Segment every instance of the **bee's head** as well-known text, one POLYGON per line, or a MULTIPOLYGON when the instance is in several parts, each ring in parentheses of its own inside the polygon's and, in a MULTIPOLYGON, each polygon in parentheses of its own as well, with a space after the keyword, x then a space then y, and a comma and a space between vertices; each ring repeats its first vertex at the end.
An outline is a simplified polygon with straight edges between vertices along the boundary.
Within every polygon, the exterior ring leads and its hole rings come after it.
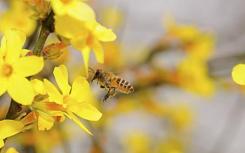
POLYGON ((92 83, 94 79, 95 80, 101 77, 102 73, 102 70, 101 69, 97 69, 95 72, 94 76, 92 80, 92 83))

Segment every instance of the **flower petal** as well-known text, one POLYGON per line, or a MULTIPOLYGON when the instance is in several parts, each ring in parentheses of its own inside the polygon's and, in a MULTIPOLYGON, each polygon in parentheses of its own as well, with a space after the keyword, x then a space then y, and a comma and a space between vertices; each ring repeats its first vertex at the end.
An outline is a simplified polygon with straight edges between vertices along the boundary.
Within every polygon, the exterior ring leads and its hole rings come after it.
POLYGON ((67 69, 65 65, 60 65, 59 67, 55 67, 53 73, 56 81, 63 94, 64 95, 68 95, 70 91, 71 87, 68 82, 68 74, 67 69))
POLYGON ((54 119, 53 117, 48 115, 49 114, 43 113, 45 112, 38 111, 38 129, 42 131, 51 129, 53 127, 54 123, 54 119))
POLYGON ((80 21, 95 20, 95 14, 93 10, 90 6, 85 3, 81 2, 82 1, 73 0, 67 3, 65 3, 60 0, 51 0, 51 4, 54 11, 56 15, 68 15, 80 21))
POLYGON ((102 46, 98 41, 94 41, 93 48, 95 54, 96 60, 100 63, 104 63, 104 51, 102 46))
POLYGON ((66 116, 80 126, 81 130, 82 129, 89 134, 92 135, 92 134, 81 122, 78 117, 75 116, 72 112, 68 112, 66 115, 66 116))
POLYGON ((245 64, 239 64, 235 66, 232 71, 232 77, 235 82, 240 85, 245 85, 245 64))
POLYGON ((36 74, 42 70, 44 64, 43 59, 42 57, 32 56, 26 56, 28 57, 23 57, 16 61, 14 65, 14 69, 18 75, 20 75, 24 77, 32 76, 32 75, 36 74))
POLYGON ((44 83, 40 80, 36 79, 32 79, 34 80, 31 80, 31 83, 35 92, 36 92, 36 96, 38 94, 45 95, 46 93, 46 89, 45 91, 44 83))
POLYGON ((9 120, 4 120, 0 121, 0 128, 1 130, 0 135, 0 139, 4 139, 8 137, 12 136, 22 131, 24 127, 24 125, 21 121, 9 120))
POLYGON ((71 17, 71 16, 66 15, 58 16, 56 14, 55 19, 55 30, 58 34, 63 36, 64 37, 69 39, 74 38, 78 36, 81 36, 87 33, 89 31, 84 27, 84 23, 71 17), (67 24, 68 23, 70 24, 67 24), (64 26, 65 25, 67 26, 64 26))
POLYGON ((88 21, 93 20, 91 21, 95 20, 95 14, 92 8, 88 5, 87 4, 80 1, 76 1, 76 4, 74 4, 74 7, 68 11, 69 15, 81 21, 88 21))
POLYGON ((84 102, 80 103, 74 103, 68 106, 68 109, 80 117, 83 118, 87 120, 93 121, 97 121, 101 118, 102 114, 102 113, 97 110, 94 106, 88 103, 84 102))
POLYGON ((94 28, 94 33, 95 35, 98 39, 99 40, 104 42, 113 41, 116 39, 116 36, 111 29, 107 29, 107 28, 103 26, 98 23, 97 22, 95 29, 94 28))
POLYGON ((88 102, 92 100, 93 98, 93 97, 89 84, 85 78, 80 76, 78 76, 74 81, 72 85, 72 90, 70 96, 79 102, 88 102))
POLYGON ((4 36, 6 40, 6 61, 9 63, 11 63, 15 61, 19 58, 21 51, 26 39, 25 34, 19 31, 11 29, 6 32, 4 36))
POLYGON ((8 82, 8 92, 11 97, 12 98, 17 102, 23 105, 28 105, 32 104, 32 103, 34 96, 34 91, 32 87, 31 82, 26 79, 26 78, 19 76, 12 76, 8 82))
POLYGON ((45 79, 44 80, 44 85, 47 92, 49 96, 49 101, 52 102, 56 102, 58 104, 63 104, 63 97, 57 89, 49 80, 45 79))

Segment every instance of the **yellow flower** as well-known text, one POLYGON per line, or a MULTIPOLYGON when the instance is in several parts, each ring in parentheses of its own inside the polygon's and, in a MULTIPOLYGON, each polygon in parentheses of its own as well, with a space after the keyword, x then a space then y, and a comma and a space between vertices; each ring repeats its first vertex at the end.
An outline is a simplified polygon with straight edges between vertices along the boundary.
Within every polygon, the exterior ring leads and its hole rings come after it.
POLYGON ((95 21, 95 14, 92 8, 90 8, 87 4, 82 2, 79 0, 51 0, 51 5, 54 11, 55 15, 55 27, 56 33, 57 33, 63 37, 68 38, 66 39, 71 39, 80 35, 81 35, 87 31, 84 26, 85 22, 91 21, 95 21))
POLYGON ((193 118, 194 116, 192 111, 190 107, 191 106, 180 104, 182 105, 171 106, 169 107, 168 112, 170 114, 168 114, 171 120, 176 127, 176 128, 182 130, 183 128, 183 130, 191 126, 193 122, 193 118))
POLYGON ((63 65, 60 66, 55 68, 53 73, 57 84, 60 90, 60 91, 49 81, 48 80, 44 80, 44 85, 46 90, 49 97, 48 97, 50 102, 54 102, 62 107, 61 110, 64 114, 66 116, 72 120, 76 123, 84 130, 88 133, 91 134, 89 130, 82 124, 77 116, 78 116, 87 120, 94 121, 96 121, 100 119, 102 115, 91 103, 94 100, 88 83, 86 79, 80 76, 75 79, 71 87, 68 82, 68 73, 66 67, 63 65))
POLYGON ((158 152, 163 153, 182 153, 186 152, 185 149, 185 143, 180 138, 176 137, 171 137, 171 136, 167 138, 164 138, 166 139, 160 141, 160 143, 156 148, 154 151, 154 153, 160 153, 158 152))
POLYGON ((192 56, 200 60, 202 60, 204 61, 209 59, 212 54, 214 50, 215 41, 213 36, 209 34, 204 33, 200 35, 199 35, 197 39, 190 43, 187 43, 185 46, 185 50, 187 51, 188 55, 192 56))
POLYGON ((37 73, 42 69, 43 65, 43 59, 40 57, 33 56, 29 56, 21 57, 21 52, 23 52, 22 47, 23 46, 25 41, 25 37, 24 34, 18 31, 14 30, 9 30, 2 39, 1 43, 0 54, 0 95, 1 95, 7 91, 10 96, 17 102, 23 105, 29 105, 32 103, 34 96, 34 92, 31 84, 26 77, 32 76, 33 75, 37 73))
POLYGON ((184 25, 176 24, 175 20, 170 16, 168 16, 166 21, 165 24, 167 35, 174 38, 178 39, 184 42, 187 42, 192 41, 198 37, 200 33, 199 29, 195 26, 191 25, 184 25))
POLYGON ((102 16, 102 23, 108 27, 113 28, 111 29, 117 30, 122 26, 123 20, 124 19, 123 12, 120 10, 116 8, 110 7, 109 7, 104 10, 103 9, 102 16))
POLYGON ((206 63, 194 57, 190 56, 189 56, 183 60, 178 67, 177 70, 178 75, 179 79, 180 86, 185 89, 201 95, 204 96, 209 96, 213 95, 215 88, 214 82, 213 81, 208 75, 208 71, 206 63))
POLYGON ((96 59, 99 63, 103 63, 104 61, 104 53, 102 45, 100 42, 108 42, 112 41, 116 39, 116 35, 113 33, 111 29, 108 29, 96 22, 87 22, 86 26, 88 29, 87 33, 83 35, 80 35, 71 39, 71 43, 76 49, 80 50, 83 55, 83 58, 85 66, 85 72, 88 72, 88 68, 90 52, 92 50, 94 51, 96 59))
POLYGON ((100 64, 104 62, 104 54, 102 46, 99 41, 106 42, 112 41, 116 39, 116 35, 111 30, 104 27, 98 23, 97 23, 95 19, 95 15, 92 9, 86 4, 78 0, 51 0, 51 4, 53 9, 55 13, 55 27, 56 33, 69 40, 76 49, 80 50, 83 55, 84 62, 85 66, 85 71, 87 75, 88 71, 89 58, 91 49, 93 49, 97 60, 100 64))
POLYGON ((8 153, 19 153, 15 148, 12 147, 10 148, 5 152, 8 153))
POLYGON ((149 153, 151 149, 150 144, 150 139, 147 135, 142 132, 138 132, 134 133, 130 133, 126 138, 126 142, 125 142, 127 146, 126 145, 127 151, 127 152, 132 153, 149 153))
POLYGON ((9 29, 15 29, 19 30, 23 32, 28 36, 32 34, 34 31, 36 27, 36 20, 33 16, 34 14, 33 10, 26 5, 23 1, 16 0, 12 0, 11 3, 10 9, 8 11, 3 13, 0 17, 1 18, 0 23, 0 31, 4 33, 9 29))
POLYGON ((1 129, 0 136, 0 147, 1 149, 4 145, 4 139, 12 136, 19 133, 23 130, 24 126, 24 125, 21 121, 9 120, 4 120, 0 121, 0 131, 1 129))
POLYGON ((240 85, 245 85, 245 64, 239 64, 235 66, 232 71, 232 77, 235 83, 239 84, 240 85))

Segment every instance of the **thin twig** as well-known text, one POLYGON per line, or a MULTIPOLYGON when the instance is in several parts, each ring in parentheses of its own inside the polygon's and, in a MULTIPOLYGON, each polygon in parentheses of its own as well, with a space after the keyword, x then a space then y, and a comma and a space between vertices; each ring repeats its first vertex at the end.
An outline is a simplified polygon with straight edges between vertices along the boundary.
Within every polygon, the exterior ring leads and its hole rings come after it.
POLYGON ((33 52, 34 55, 40 56, 45 43, 50 33, 52 33, 54 30, 54 15, 53 11, 51 11, 47 18, 42 23, 42 25, 40 33, 37 41, 34 47, 33 52))

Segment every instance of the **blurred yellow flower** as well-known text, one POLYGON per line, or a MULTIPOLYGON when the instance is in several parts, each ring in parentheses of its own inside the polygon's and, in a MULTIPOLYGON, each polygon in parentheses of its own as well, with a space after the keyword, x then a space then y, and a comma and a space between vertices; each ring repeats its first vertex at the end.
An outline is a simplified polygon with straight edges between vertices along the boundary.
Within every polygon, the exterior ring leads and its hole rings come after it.
POLYGON ((198 38, 192 42, 184 45, 185 48, 184 48, 187 52, 189 56, 193 56, 193 57, 198 59, 200 60, 207 61, 213 53, 214 49, 215 41, 213 36, 209 34, 203 33, 201 34, 200 34, 198 38))
POLYGON ((177 69, 178 77, 180 86, 185 89, 201 95, 204 96, 211 96, 213 95, 215 90, 215 86, 213 81, 208 75, 208 69, 206 63, 194 57, 190 56, 188 56, 181 62, 177 69))
POLYGON ((191 126, 193 122, 193 118, 194 116, 192 110, 186 105, 179 104, 181 105, 171 106, 166 110, 168 110, 168 114, 170 118, 172 123, 174 124, 176 128, 182 130, 183 128, 183 130, 191 126))
POLYGON ((104 43, 103 46, 104 50, 106 50, 104 57, 104 65, 114 69, 118 69, 122 68, 122 67, 125 63, 122 53, 122 46, 116 42, 110 42, 108 43, 104 43))
POLYGON ((169 137, 171 138, 167 138, 160 143, 154 151, 154 153, 183 153, 185 152, 184 147, 184 143, 177 138, 173 137, 175 138, 169 137))
POLYGON ((232 77, 235 83, 239 84, 240 85, 245 85, 245 64, 239 64, 235 66, 232 71, 232 77))
POLYGON ((191 41, 195 39, 199 36, 200 32, 198 28, 196 26, 190 25, 186 25, 176 24, 176 23, 173 17, 169 16, 165 18, 167 19, 166 20, 164 24, 166 29, 167 36, 174 37, 172 38, 178 39, 186 43, 187 42, 191 41))
POLYGON ((122 11, 117 8, 110 7, 106 8, 104 11, 103 9, 102 16, 102 23, 106 26, 112 28, 114 30, 118 30, 122 24, 123 23, 123 19, 124 17, 122 11))
POLYGON ((0 137, 0 147, 1 149, 4 145, 4 139, 12 136, 19 133, 23 130, 24 126, 24 125, 21 121, 9 120, 4 120, 0 121, 0 130, 1 128, 0 137))
POLYGON ((142 132, 133 132, 135 133, 131 133, 126 137, 125 141, 127 150, 128 153, 147 153, 151 152, 150 149, 151 151, 150 144, 150 139, 147 135, 142 132))
MULTIPOLYGON (((90 89, 89 84, 86 79, 80 76, 77 77, 74 81, 71 87, 68 82, 68 75, 67 68, 63 65, 60 66, 55 68, 53 73, 57 84, 60 90, 60 91, 49 81, 45 79, 44 81, 44 85, 47 92, 49 101, 57 104, 59 104, 54 107, 60 107, 60 111, 66 116, 72 120, 76 123, 84 130, 88 133, 91 134, 91 133, 80 121, 77 117, 78 116, 87 120, 93 121, 97 121, 101 118, 102 114, 91 104, 94 101, 93 96, 90 89)), ((52 122, 52 119, 47 116, 45 117, 50 119, 50 121, 49 122, 46 118, 46 123, 42 122, 47 125, 47 124, 51 126, 52 122)))
POLYGON ((26 77, 28 77, 38 73, 43 67, 43 61, 42 57, 33 56, 29 56, 21 57, 22 48, 24 44, 25 40, 25 38, 24 34, 18 31, 14 30, 10 30, 6 32, 4 37, 2 38, 0 52, 0 85, 1 83, 0 90, 0 95, 1 95, 7 91, 10 96, 17 102, 23 105, 29 105, 32 103, 34 96, 34 92, 31 84, 26 77))
POLYGON ((0 23, 0 31, 4 33, 9 29, 15 29, 19 30, 23 32, 28 36, 31 35, 34 31, 36 27, 36 19, 34 18, 34 14, 33 10, 26 5, 23 1, 19 0, 12 0, 10 4, 11 4, 10 9, 3 13, 0 17, 1 18, 0 23))
POLYGON ((15 148, 12 147, 10 148, 5 152, 8 153, 19 153, 15 148))

